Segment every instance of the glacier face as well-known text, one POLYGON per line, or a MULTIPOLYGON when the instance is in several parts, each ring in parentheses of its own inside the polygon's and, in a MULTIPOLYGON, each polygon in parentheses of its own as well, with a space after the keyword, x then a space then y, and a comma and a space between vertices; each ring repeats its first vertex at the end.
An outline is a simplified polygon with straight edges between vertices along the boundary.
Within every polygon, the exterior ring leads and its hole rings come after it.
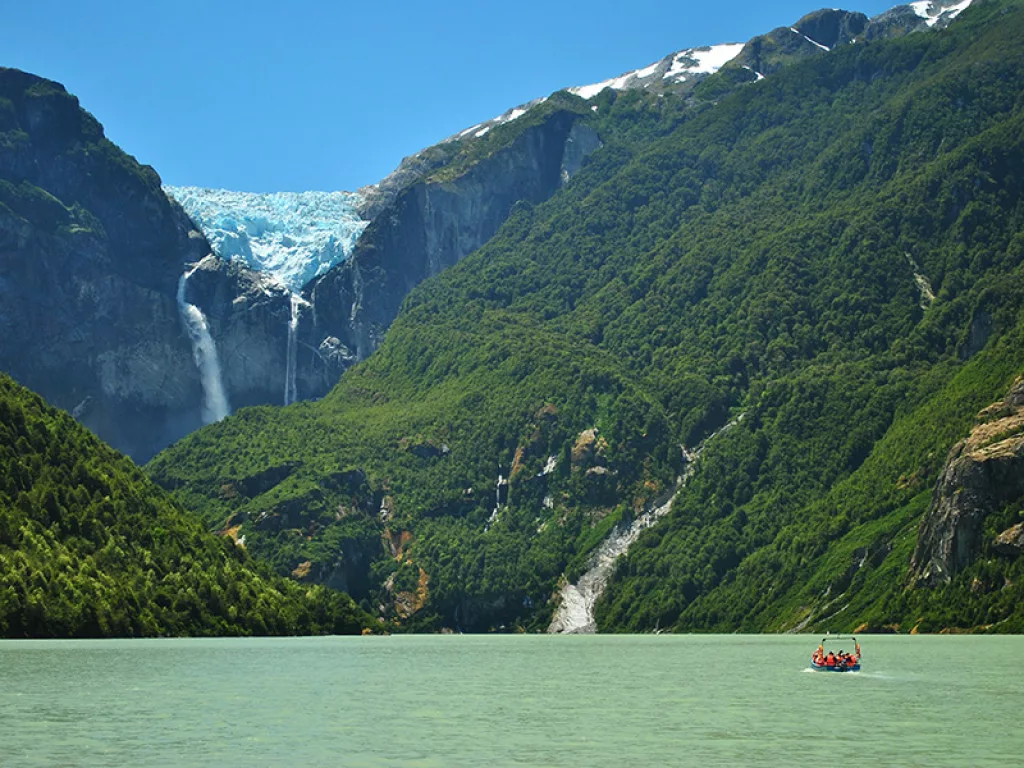
POLYGON ((166 186, 165 192, 180 203, 186 212, 204 234, 216 253, 224 259, 238 259, 254 269, 272 276, 290 290, 295 291, 349 256, 357 239, 368 222, 359 217, 356 208, 362 201, 362 195, 348 192, 248 193, 206 188, 166 186))

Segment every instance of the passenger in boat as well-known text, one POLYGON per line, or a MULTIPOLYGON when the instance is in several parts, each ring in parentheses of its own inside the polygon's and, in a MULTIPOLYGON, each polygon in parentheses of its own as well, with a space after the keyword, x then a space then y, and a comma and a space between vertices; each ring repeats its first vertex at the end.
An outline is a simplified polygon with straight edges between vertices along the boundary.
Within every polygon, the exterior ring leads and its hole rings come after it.
POLYGON ((825 662, 827 666, 836 666, 836 658, 834 652, 830 651, 827 656, 825 662))

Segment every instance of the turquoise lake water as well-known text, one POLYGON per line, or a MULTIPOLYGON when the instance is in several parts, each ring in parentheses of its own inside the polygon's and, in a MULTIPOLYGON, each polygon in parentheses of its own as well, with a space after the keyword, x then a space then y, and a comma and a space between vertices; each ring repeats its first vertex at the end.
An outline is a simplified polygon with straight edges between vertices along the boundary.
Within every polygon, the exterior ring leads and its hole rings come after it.
POLYGON ((806 667, 819 636, 418 636, 331 638, 0 642, 0 766, 670 766, 986 766, 1019 765, 1024 758, 1024 735, 1018 723, 1024 702, 1019 660, 1024 649, 1021 637, 862 637, 864 670, 857 674, 814 673, 806 667))

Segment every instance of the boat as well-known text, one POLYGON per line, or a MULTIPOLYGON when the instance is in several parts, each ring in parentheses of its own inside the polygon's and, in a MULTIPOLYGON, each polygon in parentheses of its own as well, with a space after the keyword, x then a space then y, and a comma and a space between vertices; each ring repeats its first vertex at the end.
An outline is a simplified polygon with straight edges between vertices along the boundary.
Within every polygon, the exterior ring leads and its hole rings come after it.
POLYGON ((812 653, 811 662, 811 669, 816 671, 835 672, 850 672, 861 671, 861 647, 854 636, 833 635, 828 634, 821 642, 816 650, 812 653), (842 648, 835 649, 835 645, 843 641, 849 641, 853 643, 854 653, 848 653, 842 648), (825 651, 826 644, 833 645, 832 649, 825 651))

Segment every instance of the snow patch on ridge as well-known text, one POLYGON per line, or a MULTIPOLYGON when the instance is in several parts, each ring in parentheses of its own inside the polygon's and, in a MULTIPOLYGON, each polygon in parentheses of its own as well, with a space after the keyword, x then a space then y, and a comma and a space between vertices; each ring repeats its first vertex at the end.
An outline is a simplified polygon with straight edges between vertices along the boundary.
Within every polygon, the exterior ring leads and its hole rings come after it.
POLYGON ((829 47, 817 42, 808 36, 799 31, 798 29, 791 27, 790 31, 802 37, 807 41, 814 45, 820 49, 826 51, 832 50, 829 47))
POLYGON ((925 19, 928 26, 932 27, 941 21, 953 21, 960 13, 971 5, 972 0, 965 0, 949 7, 943 7, 930 0, 920 0, 908 4, 911 9, 921 18, 925 19))
POLYGON ((708 75, 718 71, 723 65, 737 56, 743 47, 743 43, 729 43, 725 44, 687 49, 673 54, 643 68, 627 72, 617 77, 592 84, 572 87, 568 91, 585 99, 593 98, 606 88, 618 90, 648 85, 645 80, 659 81, 657 75, 661 71, 661 81, 685 82, 692 75, 708 75))
POLYGON ((707 47, 690 49, 682 51, 674 55, 671 67, 663 75, 663 79, 685 80, 687 75, 706 74, 713 74, 739 54, 745 44, 739 43, 728 43, 707 47))
POLYGON ((611 88, 617 90, 621 90, 627 87, 628 82, 637 78, 637 73, 641 70, 637 70, 614 78, 597 83, 583 86, 569 87, 568 91, 584 99, 589 99, 594 97, 606 88, 611 88))
POLYGON ((179 202, 209 241, 216 254, 225 259, 238 259, 254 269, 271 276, 290 290, 298 291, 308 282, 348 258, 358 237, 368 223, 359 217, 356 208, 362 201, 362 195, 348 192, 250 193, 192 187, 168 187, 164 191, 179 202))
POLYGON ((484 136, 493 128, 516 120, 527 113, 532 108, 546 101, 546 96, 516 106, 496 117, 471 126, 445 139, 441 143, 464 139, 471 136, 478 138, 484 136))
POLYGON ((728 43, 713 46, 703 49, 694 49, 688 52, 697 62, 696 67, 690 69, 690 72, 699 73, 714 73, 738 55, 744 47, 744 43, 728 43))

